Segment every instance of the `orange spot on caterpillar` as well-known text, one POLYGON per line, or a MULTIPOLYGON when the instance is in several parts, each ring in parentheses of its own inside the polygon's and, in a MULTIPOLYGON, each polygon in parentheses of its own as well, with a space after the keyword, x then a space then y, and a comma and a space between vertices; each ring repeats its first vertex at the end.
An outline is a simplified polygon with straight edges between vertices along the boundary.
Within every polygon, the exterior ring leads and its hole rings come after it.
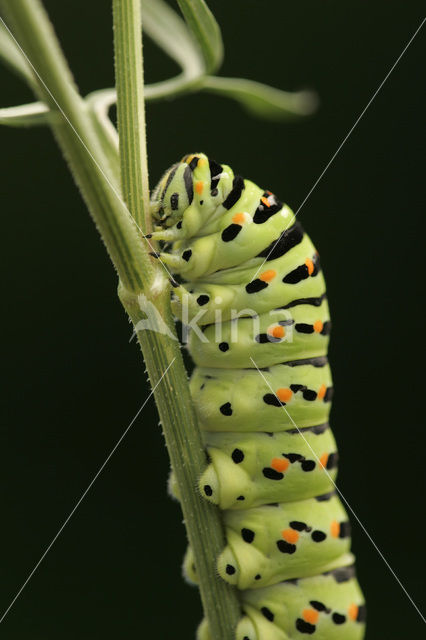
POLYGON ((275 270, 271 269, 269 270, 267 270, 260 274, 259 279, 265 282, 270 282, 277 274, 277 272, 275 270))
POLYGON ((323 327, 323 322, 320 320, 318 320, 314 322, 313 327, 315 332, 319 333, 322 331, 323 327))
POLYGON ((356 620, 357 618, 359 609, 357 605, 353 603, 349 606, 348 611, 348 615, 351 620, 356 620))
POLYGON ((311 624, 316 624, 318 620, 319 616, 319 612, 313 609, 306 609, 302 611, 302 616, 305 621, 311 624))
POLYGON ((276 394, 280 401, 284 402, 288 402, 291 398, 293 394, 291 390, 288 388, 279 388, 276 393, 276 394))
POLYGON ((273 458, 271 462, 270 466, 277 471, 280 472, 286 471, 289 465, 289 460, 288 460, 284 458, 273 458))
POLYGON ((330 530, 332 537, 336 538, 339 537, 340 531, 340 524, 335 520, 334 519, 331 523, 330 530))
POLYGON ((320 463, 323 468, 325 468, 327 464, 329 456, 327 453, 323 453, 319 459, 320 463))
POLYGON ((271 205, 266 197, 261 197, 261 202, 266 206, 269 208, 271 205))
POLYGON ((299 537, 299 533, 293 529, 289 528, 282 531, 281 534, 283 538, 283 539, 292 544, 294 544, 298 541, 299 537))
POLYGON ((200 158, 197 165, 199 167, 205 166, 207 164, 207 160, 204 158, 200 158))
POLYGON ((279 325, 268 328, 267 333, 272 336, 276 338, 283 338, 285 335, 285 331, 284 327, 283 327, 279 325))
POLYGON ((319 399, 325 398, 324 397, 326 393, 326 385, 324 384, 322 384, 319 390, 317 395, 319 399))
POLYGON ((308 269, 308 274, 311 276, 314 270, 314 266, 313 262, 310 258, 306 258, 305 263, 308 269))
POLYGON ((195 191, 200 195, 203 191, 204 186, 204 182, 202 181, 199 181, 195 182, 195 191))
POLYGON ((245 221, 245 217, 244 213, 237 213, 232 217, 232 221, 233 223, 242 225, 245 221))

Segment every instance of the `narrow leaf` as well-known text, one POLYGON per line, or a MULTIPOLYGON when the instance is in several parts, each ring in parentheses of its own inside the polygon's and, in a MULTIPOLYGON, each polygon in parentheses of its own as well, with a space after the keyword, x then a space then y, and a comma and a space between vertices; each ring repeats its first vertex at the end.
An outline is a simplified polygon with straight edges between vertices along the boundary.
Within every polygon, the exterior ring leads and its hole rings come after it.
POLYGON ((196 41, 182 18, 167 4, 162 0, 141 0, 142 20, 143 29, 156 44, 183 69, 184 75, 188 78, 197 77, 205 73, 205 65, 202 53, 196 41))
POLYGON ((0 124, 13 127, 25 127, 45 125, 50 124, 52 116, 47 106, 41 102, 34 102, 34 103, 5 108, 0 109, 0 124))
POLYGON ((204 58, 207 72, 210 73, 218 69, 223 59, 223 42, 219 26, 204 0, 178 0, 179 6, 191 31, 198 42, 204 58))
POLYGON ((315 111, 318 103, 316 94, 310 91, 288 92, 271 87, 255 81, 239 78, 229 78, 208 76, 203 81, 203 90, 232 98, 236 100, 251 113, 259 117, 274 120, 280 120, 293 117, 310 115, 315 111))

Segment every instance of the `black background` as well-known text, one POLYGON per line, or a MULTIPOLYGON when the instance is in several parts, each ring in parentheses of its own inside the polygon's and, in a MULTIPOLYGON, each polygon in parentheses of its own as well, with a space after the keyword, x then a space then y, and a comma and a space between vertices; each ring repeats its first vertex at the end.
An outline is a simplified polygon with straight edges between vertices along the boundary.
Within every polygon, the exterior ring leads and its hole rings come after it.
MULTIPOLYGON (((5 609, 148 394, 142 361, 116 294, 116 275, 48 130, 1 129, 2 264, 4 399, 1 439, 2 462, 0 608, 5 609)), ((319 249, 327 281, 334 328, 330 354, 336 390, 332 420, 341 455, 339 487, 415 602, 422 605, 424 418, 423 312, 424 240, 421 229, 420 200, 423 189, 421 129, 424 103, 420 98, 424 33, 419 34, 301 211, 300 219, 319 249)), ((202 150, 298 207, 421 21, 421 2, 374 2, 222 0, 210 3, 222 28, 227 53, 221 74, 254 78, 285 89, 316 88, 322 104, 314 118, 278 125, 253 119, 231 101, 203 94, 147 106, 151 186, 163 170, 186 152, 202 150)), ((5 639, 191 638, 201 613, 197 591, 183 584, 179 571, 186 540, 179 507, 166 496, 168 461, 152 399, 1 625, 5 639)), ((111 14, 109 2, 46 1, 82 93, 113 85, 111 14)), ((367 640, 421 638, 422 620, 353 516, 353 548, 369 611, 367 640)), ((145 63, 148 82, 170 76, 176 67, 146 41, 145 63)), ((32 100, 27 89, 13 76, 1 68, 2 107, 32 100)))

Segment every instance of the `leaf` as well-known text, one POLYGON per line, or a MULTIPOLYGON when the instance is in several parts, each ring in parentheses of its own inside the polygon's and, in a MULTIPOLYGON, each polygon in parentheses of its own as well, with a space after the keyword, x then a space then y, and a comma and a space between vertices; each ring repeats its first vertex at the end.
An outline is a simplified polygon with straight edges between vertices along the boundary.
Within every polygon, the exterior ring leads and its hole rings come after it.
POLYGON ((0 59, 13 71, 22 77, 27 81, 32 79, 32 70, 24 55, 17 44, 14 40, 2 19, 0 22, 0 59))
POLYGON ((143 29, 150 37, 167 55, 177 62, 184 72, 185 78, 194 78, 204 74, 206 69, 202 53, 196 41, 182 18, 167 4, 162 0, 141 0, 142 20, 143 29))
POLYGON ((311 115, 316 109, 318 104, 316 93, 310 91, 286 92, 255 81, 239 78, 229 78, 208 76, 204 79, 202 89, 206 91, 235 99, 250 112, 259 117, 274 120, 280 120, 292 117, 311 115))
POLYGON ((203 55, 207 72, 210 73, 218 69, 223 59, 223 43, 220 28, 211 11, 203 0, 177 0, 180 8, 191 31, 198 43, 203 55))
POLYGON ((0 109, 0 124, 13 127, 23 127, 47 125, 51 122, 52 116, 47 106, 41 102, 36 102, 7 108, 0 109))

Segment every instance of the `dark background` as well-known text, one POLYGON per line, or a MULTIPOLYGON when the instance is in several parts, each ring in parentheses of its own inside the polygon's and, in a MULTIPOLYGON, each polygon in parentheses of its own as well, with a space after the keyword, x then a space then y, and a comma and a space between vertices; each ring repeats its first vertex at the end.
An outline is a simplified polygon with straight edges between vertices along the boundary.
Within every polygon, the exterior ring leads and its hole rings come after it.
MULTIPOLYGON (((3 128, 1 134, 2 265, 4 400, 1 439, 1 611, 8 605, 149 392, 142 361, 116 294, 116 275, 48 130, 15 130, 3 128)), ((420 99, 425 33, 420 33, 300 213, 300 218, 319 249, 327 281, 334 328, 330 354, 336 389, 332 420, 341 455, 339 487, 415 602, 421 607, 424 548, 424 386, 423 321, 424 237, 421 230, 420 203, 424 180, 421 163, 424 102, 420 99)), ((153 186, 163 170, 186 152, 203 150, 298 207, 421 21, 421 2, 375 2, 223 0, 210 3, 223 30, 226 54, 221 74, 254 78, 284 89, 316 88, 322 104, 314 118, 278 125, 253 119, 231 101, 203 94, 147 106, 151 182, 153 186)), ((3 638, 23 640, 161 638, 190 639, 201 613, 197 591, 183 584, 179 569, 186 542, 180 510, 166 495, 168 461, 152 399, 2 624, 3 638)), ((109 2, 47 1, 47 5, 83 94, 113 84, 111 16, 109 2)), ((353 547, 369 608, 368 640, 422 637, 422 620, 353 516, 353 547)), ((175 66, 146 41, 145 58, 147 81, 162 79, 175 72, 175 66)), ((1 68, 2 107, 32 100, 27 89, 13 76, 1 68)))

